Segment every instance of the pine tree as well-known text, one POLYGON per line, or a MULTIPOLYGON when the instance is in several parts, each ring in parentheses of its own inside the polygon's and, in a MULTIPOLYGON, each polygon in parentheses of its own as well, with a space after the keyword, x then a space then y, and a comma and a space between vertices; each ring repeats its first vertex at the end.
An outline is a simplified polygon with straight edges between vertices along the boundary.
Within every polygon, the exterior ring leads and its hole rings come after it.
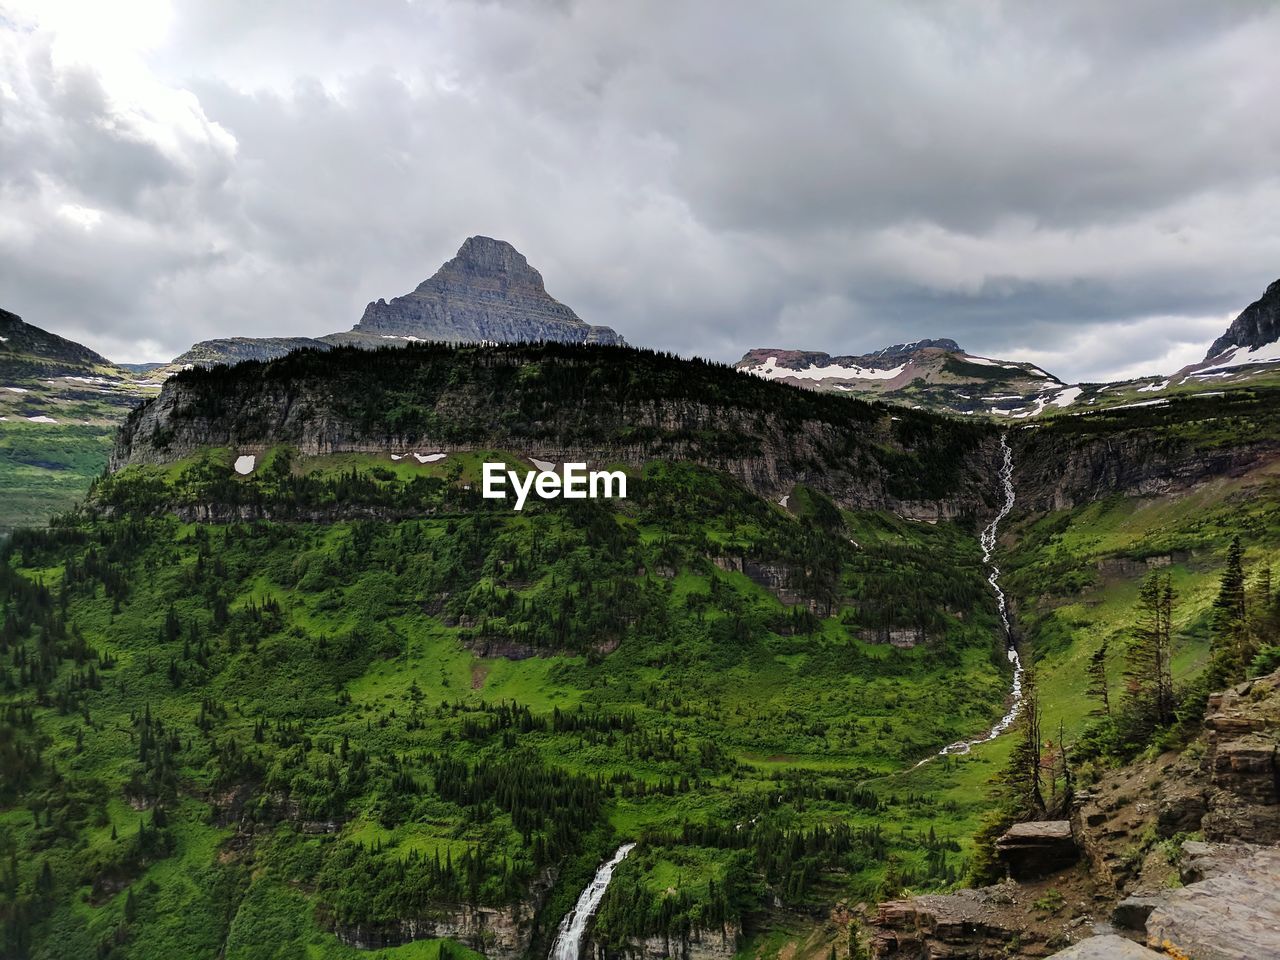
POLYGON ((1138 601, 1138 619, 1125 657, 1125 714, 1131 739, 1144 743, 1154 729, 1169 725, 1173 712, 1170 655, 1173 592, 1170 579, 1152 572, 1144 581, 1140 589, 1138 601))
POLYGON ((1111 715, 1107 669, 1108 642, 1104 639, 1098 649, 1091 654, 1089 663, 1086 669, 1088 681, 1087 695, 1099 701, 1100 707, 1090 712, 1095 715, 1103 715, 1110 719, 1111 715))
POLYGON ((1241 676, 1249 659, 1245 578, 1243 567, 1243 552, 1239 536, 1235 536, 1228 550, 1226 565, 1221 578, 1219 593, 1213 604, 1212 635, 1213 664, 1211 668, 1213 681, 1217 683, 1230 683, 1241 676))

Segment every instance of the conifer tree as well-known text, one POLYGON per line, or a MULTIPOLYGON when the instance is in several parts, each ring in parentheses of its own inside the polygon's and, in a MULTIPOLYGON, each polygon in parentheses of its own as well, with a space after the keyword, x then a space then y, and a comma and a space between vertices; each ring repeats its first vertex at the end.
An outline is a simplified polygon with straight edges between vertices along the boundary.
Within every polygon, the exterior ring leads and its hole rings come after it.
POLYGON ((1092 653, 1086 670, 1089 683, 1086 694, 1098 701, 1100 707, 1090 711, 1095 715, 1100 714, 1111 718, 1111 706, 1109 696, 1107 668, 1108 642, 1104 639, 1099 648, 1092 653))
POLYGON ((1230 683, 1241 676, 1248 661, 1249 648, 1243 553, 1240 538, 1235 536, 1228 550, 1226 565, 1221 578, 1219 592, 1213 604, 1212 635, 1213 660, 1212 679, 1217 683, 1230 683))

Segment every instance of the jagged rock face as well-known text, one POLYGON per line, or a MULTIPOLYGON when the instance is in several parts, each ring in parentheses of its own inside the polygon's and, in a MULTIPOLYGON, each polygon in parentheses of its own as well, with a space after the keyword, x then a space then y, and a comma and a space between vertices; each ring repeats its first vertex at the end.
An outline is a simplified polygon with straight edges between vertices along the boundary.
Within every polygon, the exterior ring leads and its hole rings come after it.
POLYGON ((1014 455, 1018 510, 1035 512, 1071 509, 1117 493, 1129 496, 1156 496, 1186 491, 1209 479, 1240 476, 1249 470, 1280 455, 1280 446, 1270 440, 1245 438, 1239 443, 1209 449, 1161 430, 1145 427, 1094 433, 1051 428, 1015 431, 1009 436, 1014 455))
POLYGON ((1280 340, 1280 279, 1268 286, 1262 297, 1250 305, 1234 320, 1225 333, 1211 345, 1205 359, 1209 361, 1233 347, 1255 349, 1280 340))
POLYGON ((380 299, 369 304, 352 333, 384 338, 412 338, 441 341, 485 341, 511 342, 540 340, 617 344, 623 341, 611 328, 585 324, 570 308, 547 294, 541 274, 509 243, 477 235, 466 240, 455 256, 411 293, 388 301, 380 299))

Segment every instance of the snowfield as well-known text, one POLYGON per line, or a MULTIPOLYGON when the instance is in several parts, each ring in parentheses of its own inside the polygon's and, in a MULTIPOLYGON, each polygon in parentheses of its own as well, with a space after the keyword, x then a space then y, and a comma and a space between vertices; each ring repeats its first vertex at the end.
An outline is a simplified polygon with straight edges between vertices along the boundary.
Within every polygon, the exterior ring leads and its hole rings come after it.
POLYGON ((241 475, 248 475, 254 470, 256 463, 256 455, 242 455, 236 458, 234 465, 235 472, 241 475))
POLYGON ((426 454, 415 453, 412 455, 421 464, 436 462, 445 458, 448 454, 441 452, 426 454))
MULTIPOLYGON (((1280 361, 1280 340, 1255 349, 1245 350, 1239 347, 1234 347, 1207 362, 1206 370, 1222 370, 1226 368, 1243 366, 1258 363, 1272 363, 1280 361)), ((1193 376, 1204 376, 1204 373, 1198 373, 1193 376)))
POLYGON ((33 423, 48 424, 55 424, 59 422, 55 419, 44 415, 39 415, 26 418, 28 421, 33 423))
POLYGON ((858 366, 846 367, 836 364, 820 367, 811 364, 806 370, 796 370, 785 367, 777 367, 777 357, 769 357, 765 364, 746 369, 749 373, 771 380, 790 377, 799 379, 818 380, 831 378, 865 380, 889 380, 901 375, 907 368, 909 363, 890 369, 863 368, 858 366))
POLYGON ((1075 386, 1066 388, 1058 393, 1049 403, 1055 407, 1064 408, 1070 406, 1083 392, 1082 388, 1075 386))

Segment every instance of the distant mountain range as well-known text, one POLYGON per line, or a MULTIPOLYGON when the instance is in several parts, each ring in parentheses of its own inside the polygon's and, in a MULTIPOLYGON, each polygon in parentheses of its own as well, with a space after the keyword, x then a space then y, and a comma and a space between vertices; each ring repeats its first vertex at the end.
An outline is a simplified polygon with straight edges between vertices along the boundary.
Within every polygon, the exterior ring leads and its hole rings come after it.
POLYGON ((1244 310, 1208 351, 1204 360, 1167 377, 1148 377, 1126 382, 1068 384, 1031 363, 971 355, 952 339, 926 340, 894 346, 862 356, 834 356, 821 352, 779 348, 750 349, 735 366, 747 373, 804 387, 952 414, 1020 420, 1129 405, 1161 405, 1182 394, 1218 391, 1225 385, 1280 383, 1280 279, 1269 286, 1262 297, 1244 310))
POLYGON ((366 347, 398 346, 417 341, 448 342, 512 342, 545 341, 620 345, 626 341, 610 327, 587 324, 574 311, 548 294, 542 276, 509 242, 475 235, 464 242, 455 256, 408 294, 387 301, 383 298, 368 304, 359 322, 349 331, 317 337, 222 338, 199 342, 172 362, 175 366, 229 364, 249 359, 270 360, 300 348, 326 350, 339 344, 366 347))

